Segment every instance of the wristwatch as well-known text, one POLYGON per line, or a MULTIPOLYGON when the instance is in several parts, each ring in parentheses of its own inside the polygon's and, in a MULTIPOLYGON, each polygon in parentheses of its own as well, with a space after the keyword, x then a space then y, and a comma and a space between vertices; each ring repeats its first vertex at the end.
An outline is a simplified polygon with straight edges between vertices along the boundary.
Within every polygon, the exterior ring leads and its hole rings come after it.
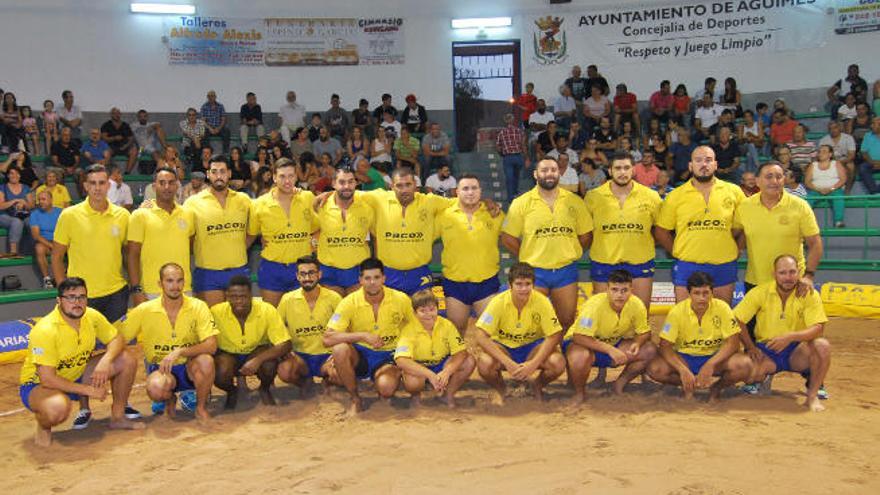
POLYGON ((131 286, 130 287, 130 291, 132 294, 136 294, 143 293, 144 291, 143 287, 140 285, 133 285, 131 286))

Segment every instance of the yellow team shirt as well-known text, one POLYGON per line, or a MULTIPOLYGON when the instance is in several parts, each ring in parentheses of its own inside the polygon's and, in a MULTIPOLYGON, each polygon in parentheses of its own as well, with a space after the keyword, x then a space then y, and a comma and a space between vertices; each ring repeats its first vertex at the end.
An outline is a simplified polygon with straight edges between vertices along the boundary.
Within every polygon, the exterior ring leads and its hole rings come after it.
POLYGON ((341 300, 327 324, 327 329, 338 332, 364 332, 377 335, 383 339, 383 346, 376 351, 394 351, 399 337, 404 326, 415 318, 409 297, 403 293, 388 287, 384 287, 384 297, 379 306, 378 318, 374 317, 373 307, 365 298, 363 288, 358 289, 341 300))
POLYGON ((29 333, 28 351, 20 373, 20 384, 39 384, 38 366, 47 366, 55 368, 57 376, 74 382, 82 376, 95 346, 96 339, 107 345, 117 336, 117 330, 100 312, 88 307, 80 320, 79 332, 65 322, 57 305, 54 310, 37 322, 29 333))
POLYGON ((247 264, 246 234, 248 219, 252 205, 249 197, 244 193, 228 190, 225 207, 221 206, 209 187, 186 200, 183 207, 192 211, 195 222, 195 239, 194 244, 195 266, 202 269, 219 270, 242 267, 247 264))
POLYGON ((432 244, 439 233, 435 228, 435 218, 438 213, 450 205, 453 200, 432 194, 415 193, 414 201, 406 207, 405 212, 393 191, 376 190, 357 194, 356 199, 365 199, 375 212, 376 252, 377 256, 387 267, 398 270, 411 270, 428 264, 432 257, 432 244))
POLYGON ((586 205, 593 222, 593 238, 589 253, 590 259, 597 262, 607 264, 617 264, 621 263, 638 264, 645 263, 655 258, 655 245, 652 233, 652 228, 659 214, 661 200, 657 192, 634 181, 632 182, 633 188, 621 206, 618 199, 611 190, 611 180, 588 192, 585 198, 586 205))
POLYGON ((261 235, 263 240, 261 257, 269 261, 286 264, 294 263, 299 258, 312 253, 311 240, 311 235, 314 230, 312 204, 315 198, 314 194, 309 191, 299 191, 292 197, 288 216, 276 198, 277 188, 274 188, 253 201, 248 224, 248 234, 252 236, 261 235))
POLYGON ((53 188, 49 188, 44 184, 37 187, 35 192, 35 196, 45 190, 50 192, 52 199, 52 203, 53 207, 64 208, 71 203, 71 198, 68 189, 62 184, 56 184, 53 188))
POLYGON ((522 310, 518 311, 514 304, 511 291, 507 290, 494 297, 478 320, 476 326, 487 333, 493 340, 509 348, 515 348, 535 342, 539 339, 551 336, 561 332, 562 328, 551 303, 547 297, 534 290, 522 310))
POLYGON ((174 262, 181 266, 185 275, 185 291, 191 291, 190 262, 190 240, 195 232, 195 225, 192 212, 176 204, 170 214, 165 210, 157 206, 137 209, 131 214, 128 231, 128 241, 141 243, 140 265, 141 273, 141 284, 147 294, 160 294, 159 269, 167 263, 174 262))
POLYGON ((715 354, 721 347, 725 339, 737 335, 740 329, 733 312, 726 302, 717 298, 713 298, 706 312, 700 321, 691 307, 691 302, 689 298, 678 303, 670 310, 660 333, 660 338, 673 344, 676 351, 694 356, 709 356, 715 354))
POLYGON ((243 329, 232 311, 231 305, 227 302, 220 303, 210 308, 219 331, 218 338, 218 348, 226 353, 247 355, 259 346, 268 344, 277 345, 290 340, 290 336, 276 308, 269 303, 255 297, 252 301, 252 307, 243 329))
POLYGON ((675 232, 672 257, 683 261, 695 263, 720 264, 736 260, 738 256, 738 249, 731 232, 735 210, 745 196, 740 187, 716 178, 707 204, 701 192, 689 181, 670 192, 663 203, 656 224, 662 228, 675 232))
MULTIPOLYGON (((151 364, 158 364, 171 352, 178 348, 196 345, 213 336, 219 334, 214 319, 206 303, 198 299, 183 295, 183 302, 173 326, 162 304, 162 297, 147 301, 130 310, 122 327, 122 332, 127 341, 137 338, 143 349, 146 361, 151 364)), ((173 364, 177 365, 186 363, 187 358, 181 357, 173 364)))
POLYGON ((786 334, 802 330, 819 323, 824 323, 828 321, 819 292, 814 290, 803 297, 798 297, 794 292, 789 296, 784 306, 777 290, 777 286, 775 280, 757 286, 748 292, 734 310, 734 314, 738 320, 745 323, 756 317, 755 340, 759 342, 765 342, 773 338, 786 334))
POLYGON ((578 260, 583 256, 583 250, 577 237, 593 231, 593 223, 585 204, 581 198, 571 192, 560 189, 552 211, 541 197, 536 187, 513 200, 501 231, 521 240, 519 260, 541 269, 558 269, 578 260))
POLYGON ((438 316, 430 334, 425 329, 420 321, 415 319, 404 328, 398 341, 394 356, 395 359, 403 357, 412 359, 425 366, 434 366, 441 363, 446 358, 466 350, 465 342, 454 325, 449 320, 438 316))
POLYGON ((759 193, 745 199, 739 204, 734 217, 734 228, 745 231, 748 259, 744 281, 754 285, 762 284, 774 280, 773 263, 778 256, 786 253, 796 257, 801 273, 805 268, 803 238, 821 234, 813 210, 806 201, 784 191, 781 200, 769 211, 761 202, 759 193))
POLYGON ((374 226, 374 211, 363 198, 353 200, 343 218, 343 211, 336 203, 335 192, 325 202, 314 217, 316 221, 316 227, 319 231, 317 254, 320 264, 340 269, 348 269, 359 265, 362 261, 370 256, 370 248, 367 241, 369 234, 374 226))
POLYGON ((644 304, 638 297, 630 296, 619 314, 612 308, 607 293, 600 293, 588 299, 582 308, 574 324, 570 327, 565 336, 566 340, 573 338, 574 334, 589 336, 613 346, 622 339, 631 339, 651 331, 647 319, 647 310, 644 304))
POLYGON ((115 293, 125 286, 126 282, 122 275, 122 248, 126 241, 130 213, 125 209, 110 203, 104 212, 94 211, 87 199, 79 204, 63 209, 59 217, 54 236, 54 241, 67 247, 68 264, 67 277, 81 277, 86 281, 89 298, 101 297, 115 293))
POLYGON ((315 303, 314 308, 310 308, 302 288, 283 294, 277 309, 287 329, 294 351, 314 355, 330 354, 332 350, 324 346, 323 339, 327 324, 343 297, 334 291, 318 286, 319 294, 315 303))
POLYGON ((499 237, 504 215, 500 214, 493 218, 484 205, 480 205, 469 220, 456 199, 453 205, 442 211, 437 218, 438 227, 443 245, 441 257, 443 277, 456 282, 481 282, 497 275, 499 271, 500 254, 499 249, 499 237))

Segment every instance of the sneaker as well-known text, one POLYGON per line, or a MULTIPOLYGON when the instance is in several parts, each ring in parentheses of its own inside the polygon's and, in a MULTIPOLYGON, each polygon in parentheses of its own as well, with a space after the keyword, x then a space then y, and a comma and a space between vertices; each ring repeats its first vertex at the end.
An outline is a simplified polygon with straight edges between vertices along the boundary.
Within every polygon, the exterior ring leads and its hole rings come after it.
POLYGON ((182 409, 186 411, 191 412, 195 411, 197 402, 196 394, 194 390, 187 390, 179 393, 179 402, 182 409))
POLYGON ((56 288, 52 279, 52 278, 47 276, 43 278, 42 284, 43 288, 47 290, 56 288))
POLYGON ((822 385, 821 385, 817 393, 817 397, 821 400, 827 400, 831 397, 825 388, 824 384, 822 385))
POLYGON ((835 228, 845 228, 846 226, 844 222, 843 221, 839 221, 834 223, 835 228))
POLYGON ((759 392, 760 384, 756 383, 746 384, 740 387, 740 391, 746 394, 751 395, 757 395, 759 392))
POLYGON ((87 428, 90 422, 92 415, 91 411, 88 409, 80 409, 75 418, 72 425, 72 429, 77 430, 82 430, 87 428))
POLYGON ((139 419, 143 416, 139 411, 128 404, 126 404, 124 414, 127 419, 139 419))
POLYGON ((151 410, 154 415, 158 416, 162 415, 165 411, 165 401, 153 401, 151 405, 151 410))

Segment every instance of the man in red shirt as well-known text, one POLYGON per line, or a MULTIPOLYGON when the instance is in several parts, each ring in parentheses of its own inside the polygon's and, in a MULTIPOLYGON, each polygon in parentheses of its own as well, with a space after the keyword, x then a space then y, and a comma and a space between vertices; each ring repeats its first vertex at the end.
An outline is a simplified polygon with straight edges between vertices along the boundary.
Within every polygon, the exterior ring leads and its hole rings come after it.
POLYGON ((519 176, 522 169, 528 166, 530 161, 527 152, 527 144, 526 135, 522 128, 515 125, 515 119, 513 114, 506 114, 504 118, 505 126, 498 134, 496 140, 496 149, 502 158, 502 164, 504 172, 508 203, 518 195, 519 176))
POLYGON ((793 140, 795 128, 798 126, 798 122, 790 117, 786 111, 781 109, 776 109, 773 114, 773 122, 771 125, 770 133, 771 143, 775 146, 784 145, 793 140))
POLYGON ((515 105, 519 110, 522 122, 524 127, 528 127, 529 118, 533 112, 535 112, 537 108, 537 97, 533 94, 534 90, 534 84, 530 82, 525 85, 526 92, 518 96, 516 100, 515 105))
POLYGON ((636 164, 633 170, 633 176, 636 182, 650 188, 654 187, 657 183, 660 170, 654 160, 653 151, 647 150, 643 152, 642 160, 640 163, 636 164))
POLYGON ((649 103, 652 115, 660 120, 661 124, 668 124, 669 117, 671 113, 674 101, 673 96, 670 91, 670 82, 667 80, 663 80, 660 86, 660 90, 652 94, 650 98, 649 103))
POLYGON ((616 94, 613 100, 614 122, 614 126, 615 132, 620 133, 622 124, 625 120, 631 122, 633 129, 641 129, 639 114, 637 106, 637 96, 633 93, 629 92, 625 84, 621 83, 616 86, 616 94))

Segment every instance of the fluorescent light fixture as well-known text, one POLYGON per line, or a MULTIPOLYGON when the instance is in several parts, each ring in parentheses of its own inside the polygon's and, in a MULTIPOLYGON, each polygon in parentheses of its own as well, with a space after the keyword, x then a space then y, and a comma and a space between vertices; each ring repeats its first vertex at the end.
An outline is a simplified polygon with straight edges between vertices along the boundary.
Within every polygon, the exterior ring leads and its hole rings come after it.
POLYGON ((130 3, 130 12, 135 13, 160 14, 175 14, 192 15, 196 13, 196 5, 184 4, 143 3, 130 3))
POLYGON ((451 24, 453 29, 491 28, 502 27, 508 27, 512 25, 512 17, 494 17, 492 18, 468 18, 452 19, 451 24))

